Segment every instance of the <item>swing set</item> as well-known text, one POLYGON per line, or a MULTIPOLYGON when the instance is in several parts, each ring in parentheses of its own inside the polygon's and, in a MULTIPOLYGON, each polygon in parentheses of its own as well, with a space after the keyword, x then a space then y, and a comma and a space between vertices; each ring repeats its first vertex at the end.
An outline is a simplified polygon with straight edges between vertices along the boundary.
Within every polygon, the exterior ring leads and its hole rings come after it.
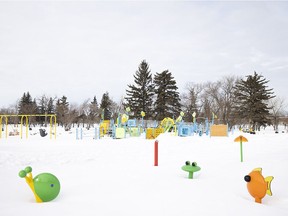
POLYGON ((53 131, 54 133, 54 137, 56 140, 56 114, 26 114, 22 115, 12 114, 7 114, 9 115, 3 114, 5 115, 0 115, 0 140, 2 137, 2 123, 3 117, 5 120, 5 132, 6 139, 8 136, 8 118, 11 117, 19 117, 20 119, 20 137, 22 140, 23 134, 23 126, 24 120, 25 118, 26 134, 26 139, 28 138, 29 124, 29 117, 50 117, 50 139, 52 139, 53 131), (53 120, 54 118, 54 122, 53 120))

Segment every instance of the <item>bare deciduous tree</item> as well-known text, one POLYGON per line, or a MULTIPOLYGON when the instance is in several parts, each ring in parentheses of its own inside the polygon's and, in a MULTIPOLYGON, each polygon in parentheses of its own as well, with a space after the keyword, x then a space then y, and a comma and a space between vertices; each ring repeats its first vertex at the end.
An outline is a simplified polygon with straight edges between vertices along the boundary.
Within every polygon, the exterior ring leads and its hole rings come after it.
POLYGON ((269 106, 271 109, 270 111, 272 116, 272 120, 273 126, 275 131, 278 131, 279 121, 281 116, 284 115, 285 111, 284 112, 285 102, 284 98, 276 97, 269 100, 269 106))
POLYGON ((200 114, 202 106, 200 103, 200 96, 204 88, 202 84, 196 84, 191 82, 186 85, 186 87, 187 93, 183 93, 181 96, 181 100, 183 108, 183 110, 186 114, 185 113, 184 120, 187 121, 192 121, 192 115, 194 112, 198 114, 199 112, 200 114))
MULTIPOLYGON (((87 118, 89 114, 89 103, 90 99, 85 99, 87 100, 84 100, 82 104, 78 107, 78 116, 79 120, 81 119, 83 126, 84 127, 85 127, 85 123, 89 123, 87 122, 88 118, 87 118)), ((88 128, 90 128, 90 124, 89 126, 87 125, 88 128)))
MULTIPOLYGON (((236 82, 238 78, 234 76, 224 76, 221 80, 214 82, 209 82, 202 84, 188 83, 186 89, 188 92, 182 95, 182 99, 185 113, 189 113, 189 117, 193 112, 196 112, 198 117, 206 118, 211 119, 214 113, 218 118, 218 123, 233 125, 235 124, 231 116, 233 103, 234 103, 234 98, 233 94, 235 82, 236 82)), ((185 120, 191 121, 191 118, 185 118, 185 120)))

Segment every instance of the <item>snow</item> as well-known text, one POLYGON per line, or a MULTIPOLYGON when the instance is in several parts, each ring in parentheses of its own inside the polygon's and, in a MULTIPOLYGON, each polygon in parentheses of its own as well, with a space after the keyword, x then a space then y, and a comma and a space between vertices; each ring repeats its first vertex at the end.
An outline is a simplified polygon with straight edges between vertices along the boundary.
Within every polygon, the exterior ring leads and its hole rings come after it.
POLYGON ((67 132, 57 127, 57 138, 41 137, 38 133, 22 139, 18 136, 5 138, 4 134, 0 140, 0 202, 1 216, 16 216, 26 213, 32 216, 50 216, 54 215, 85 216, 95 215, 108 216, 134 216, 161 215, 165 216, 216 215, 257 215, 266 216, 271 215, 288 216, 288 174, 287 170, 288 160, 288 132, 275 134, 270 128, 259 132, 255 135, 243 133, 249 142, 243 144, 243 163, 240 162, 240 145, 233 140, 242 133, 237 131, 227 137, 213 137, 205 136, 177 137, 170 133, 162 134, 157 138, 159 142, 159 157, 158 166, 154 166, 154 140, 147 140, 143 137, 119 139, 104 138, 95 140, 91 137, 83 137, 83 140, 76 140, 76 129, 67 132), (36 203, 33 194, 23 178, 19 178, 18 173, 27 166, 32 166, 34 176, 43 172, 49 172, 57 176, 61 184, 61 191, 57 198, 50 202, 42 203, 36 203), (262 167, 263 176, 274 176, 271 186, 273 195, 264 197, 261 204, 255 203, 253 197, 248 193, 244 176, 256 167, 262 167), (188 174, 181 169, 187 160, 196 161, 201 170, 194 174, 194 179, 188 179, 188 174))

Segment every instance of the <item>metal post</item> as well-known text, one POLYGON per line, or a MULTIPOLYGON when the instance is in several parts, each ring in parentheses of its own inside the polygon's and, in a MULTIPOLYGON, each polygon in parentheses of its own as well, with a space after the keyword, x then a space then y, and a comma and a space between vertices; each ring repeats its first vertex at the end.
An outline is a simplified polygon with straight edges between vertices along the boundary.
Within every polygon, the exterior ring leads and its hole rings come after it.
POLYGON ((158 141, 157 139, 154 143, 154 166, 158 166, 158 141))

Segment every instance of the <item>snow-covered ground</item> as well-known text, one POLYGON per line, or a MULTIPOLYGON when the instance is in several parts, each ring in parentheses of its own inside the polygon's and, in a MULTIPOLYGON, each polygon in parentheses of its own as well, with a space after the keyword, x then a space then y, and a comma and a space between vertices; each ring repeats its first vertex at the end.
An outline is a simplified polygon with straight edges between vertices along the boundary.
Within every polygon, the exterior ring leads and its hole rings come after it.
POLYGON ((115 139, 107 138, 95 140, 91 137, 85 137, 81 140, 76 140, 76 131, 66 132, 57 128, 57 138, 50 140, 49 135, 43 138, 39 134, 29 135, 28 139, 17 136, 5 138, 4 134, 0 140, 0 216, 16 216, 20 215, 43 216, 67 215, 72 216, 86 215, 115 216, 151 216, 161 215, 165 216, 222 215, 253 215, 266 216, 271 215, 288 216, 288 132, 275 134, 270 128, 260 132, 255 135, 243 134, 250 142, 243 144, 243 150, 244 162, 240 163, 240 144, 232 141, 241 133, 236 131, 228 137, 213 137, 205 136, 177 137, 170 134, 162 134, 158 137, 159 143, 159 166, 154 166, 154 140, 147 140, 142 137, 138 138, 115 139), (51 202, 41 203, 36 203, 33 195, 25 180, 18 176, 19 171, 27 166, 32 166, 34 176, 43 172, 50 172, 57 176, 61 184, 61 190, 59 196, 51 202), (253 197, 248 193, 244 176, 257 167, 263 167, 263 177, 273 175, 274 179, 271 185, 273 196, 265 196, 261 204, 255 203, 253 197), (200 171, 194 174, 194 179, 188 179, 188 173, 184 172, 181 168, 187 160, 196 162, 201 167, 200 171))

